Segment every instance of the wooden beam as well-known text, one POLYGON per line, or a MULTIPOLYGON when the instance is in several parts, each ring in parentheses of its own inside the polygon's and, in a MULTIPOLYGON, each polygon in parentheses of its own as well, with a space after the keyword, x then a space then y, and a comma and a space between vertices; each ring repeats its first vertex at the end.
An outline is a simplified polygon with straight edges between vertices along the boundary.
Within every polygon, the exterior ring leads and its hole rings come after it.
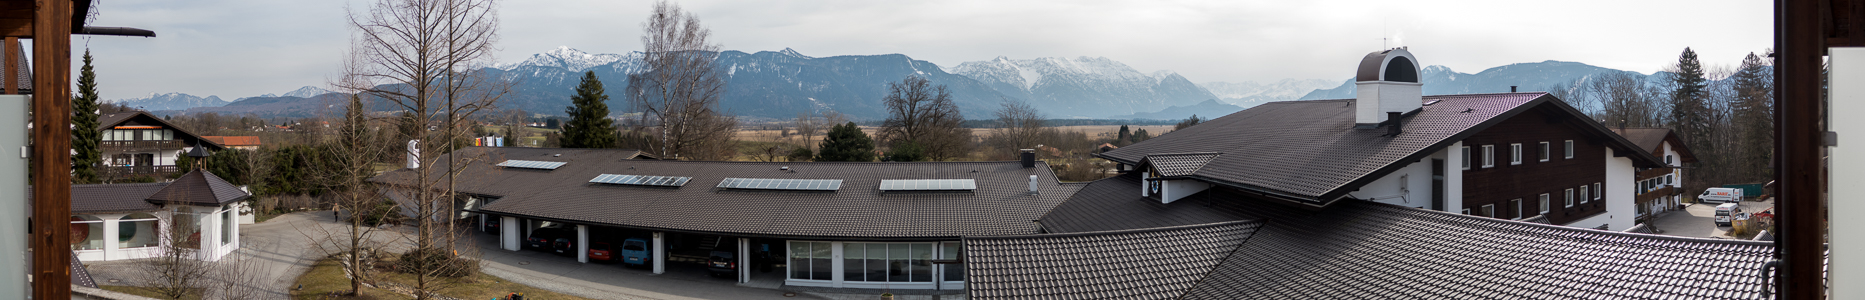
POLYGON ((13 95, 19 94, 18 79, 13 77, 18 76, 20 68, 24 66, 19 65, 20 57, 25 54, 21 51, 19 38, 15 37, 5 37, 3 43, 0 43, 0 47, 4 47, 4 62, 0 62, 0 74, 6 74, 0 77, 3 82, 4 94, 13 95))
POLYGON ((33 36, 33 19, 0 19, 0 36, 8 37, 29 38, 33 36))
POLYGON ((30 154, 33 199, 32 268, 33 299, 71 299, 70 264, 73 252, 68 250, 70 246, 71 131, 69 126, 71 112, 70 93, 70 35, 72 19, 71 0, 37 0, 37 13, 32 26, 34 41, 32 60, 34 73, 32 103, 33 126, 31 132, 33 143, 30 154))
POLYGON ((1821 123, 1822 114, 1821 87, 1825 37, 1821 28, 1834 22, 1832 15, 1821 12, 1827 8, 1823 0, 1778 0, 1776 10, 1776 49, 1780 51, 1777 58, 1775 99, 1776 151, 1775 176, 1779 185, 1777 203, 1778 215, 1777 256, 1782 261, 1775 278, 1779 299, 1819 299, 1825 296, 1824 267, 1825 227, 1823 205, 1822 153, 1824 133, 1821 123))

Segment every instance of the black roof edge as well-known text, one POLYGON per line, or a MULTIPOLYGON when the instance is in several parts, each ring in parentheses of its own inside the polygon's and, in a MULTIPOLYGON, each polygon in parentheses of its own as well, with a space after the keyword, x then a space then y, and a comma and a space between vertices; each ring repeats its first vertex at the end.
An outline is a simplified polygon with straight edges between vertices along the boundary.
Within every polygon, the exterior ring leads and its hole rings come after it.
POLYGON ((1188 175, 1190 178, 1205 182, 1234 188, 1243 190, 1247 192, 1252 192, 1267 198, 1300 204, 1306 209, 1318 209, 1333 201, 1324 201, 1317 197, 1310 197, 1290 194, 1272 189, 1251 185, 1238 183, 1210 178, 1205 176, 1193 174, 1195 175, 1188 175))
POLYGON ((571 224, 590 225, 665 232, 693 234, 718 235, 751 238, 768 238, 792 240, 847 241, 951 241, 962 240, 961 236, 894 237, 868 237, 787 235, 691 230, 665 228, 573 220, 551 217, 538 216, 516 213, 482 210, 461 210, 463 211, 490 215, 507 216, 562 223, 571 224))
POLYGON ((1223 226, 1228 225, 1267 222, 1267 219, 1250 219, 1248 220, 1240 220, 1209 223, 1147 228, 1081 232, 1042 234, 985 236, 967 236, 962 238, 965 240, 998 240, 1007 239, 1040 238, 1067 237, 1100 235, 1117 234, 1142 233, 1223 226))

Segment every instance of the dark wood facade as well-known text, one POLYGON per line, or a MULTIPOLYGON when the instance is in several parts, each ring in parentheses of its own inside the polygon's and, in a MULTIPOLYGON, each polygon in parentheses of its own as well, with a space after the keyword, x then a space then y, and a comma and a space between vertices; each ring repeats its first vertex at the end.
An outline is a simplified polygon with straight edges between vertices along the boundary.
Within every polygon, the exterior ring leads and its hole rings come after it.
POLYGON ((1564 224, 1606 213, 1606 202, 1597 190, 1616 183, 1606 182, 1606 160, 1608 156, 1603 142, 1586 134, 1583 130, 1537 110, 1523 113, 1477 133, 1463 140, 1463 146, 1470 148, 1470 168, 1462 172, 1463 184, 1462 208, 1469 209, 1472 214, 1483 215, 1483 205, 1494 205, 1495 217, 1504 219, 1533 217, 1540 214, 1538 202, 1541 194, 1549 195, 1548 221, 1554 224, 1564 224), (1518 165, 1511 165, 1511 144, 1522 144, 1522 162, 1518 165), (1483 167, 1485 145, 1493 146, 1493 167, 1483 167), (1565 206, 1566 189, 1574 189, 1574 206, 1565 206), (1573 158, 1566 158, 1565 141, 1574 141, 1573 158), (1541 161, 1541 142, 1548 142, 1548 161, 1541 161), (1518 211, 1510 212, 1513 199, 1521 199, 1518 211), (1580 193, 1583 185, 1587 191, 1583 202, 1580 193))

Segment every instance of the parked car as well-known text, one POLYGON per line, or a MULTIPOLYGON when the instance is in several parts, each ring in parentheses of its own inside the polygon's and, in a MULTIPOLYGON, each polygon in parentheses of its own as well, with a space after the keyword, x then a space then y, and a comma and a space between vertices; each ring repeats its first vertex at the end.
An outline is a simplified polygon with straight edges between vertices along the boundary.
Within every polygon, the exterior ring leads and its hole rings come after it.
POLYGON ((711 251, 706 265, 710 275, 722 277, 732 277, 736 275, 737 262, 734 253, 729 251, 711 251))
POLYGON ((1739 215, 1743 212, 1737 203, 1724 203, 1716 207, 1714 221, 1719 226, 1730 226, 1731 223, 1735 216, 1739 215))
POLYGON ((1744 196, 1742 190, 1738 188, 1707 188, 1702 194, 1697 197, 1699 202, 1733 203, 1737 203, 1741 202, 1744 196))
POLYGON ((623 241, 620 253, 624 264, 635 266, 644 266, 652 263, 652 257, 648 248, 650 243, 647 240, 639 238, 630 238, 623 241))
POLYGON ((604 242, 591 242, 589 246, 587 255, 590 260, 604 262, 614 262, 614 256, 612 256, 612 247, 610 243, 604 242))
POLYGON ((501 224, 500 218, 490 217, 483 222, 483 226, 484 232, 496 234, 500 233, 499 227, 501 224))
POLYGON ((538 249, 548 251, 552 249, 552 242, 559 238, 570 236, 567 231, 559 227, 546 227, 533 230, 527 238, 525 244, 526 248, 538 249))
POLYGON ((556 254, 575 255, 576 251, 576 244, 574 240, 569 237, 561 237, 554 239, 552 244, 552 248, 556 254))

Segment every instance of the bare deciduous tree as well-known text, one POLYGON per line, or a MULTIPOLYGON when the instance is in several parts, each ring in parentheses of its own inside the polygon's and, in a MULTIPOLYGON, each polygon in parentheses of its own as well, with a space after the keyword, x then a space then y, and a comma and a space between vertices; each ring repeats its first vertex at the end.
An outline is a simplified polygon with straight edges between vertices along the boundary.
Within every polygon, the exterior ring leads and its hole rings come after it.
POLYGON ((1001 104, 1001 108, 995 112, 996 118, 996 123, 986 141, 999 152, 1006 151, 1014 151, 1018 149, 1031 148, 1041 143, 1040 141, 1045 134, 1045 127, 1044 120, 1040 112, 1025 102, 1020 101, 1006 100, 1001 104))
POLYGON ((964 155, 971 142, 970 130, 962 127, 964 119, 944 85, 933 86, 929 80, 916 76, 910 76, 897 83, 889 83, 890 93, 882 99, 889 115, 877 134, 882 143, 889 147, 901 147, 914 144, 924 149, 928 159, 939 161, 964 155))
POLYGON ((377 0, 367 11, 350 13, 349 22, 356 37, 351 49, 355 61, 338 84, 340 89, 383 100, 408 114, 409 122, 428 130, 415 129, 412 137, 422 141, 411 146, 418 154, 419 164, 427 169, 413 173, 411 181, 397 183, 399 187, 388 192, 406 200, 416 226, 411 249, 422 261, 400 270, 414 275, 418 298, 426 299, 431 292, 441 288, 436 276, 458 276, 455 264, 472 263, 458 255, 462 228, 456 225, 460 199, 456 193, 454 177, 471 157, 454 157, 450 151, 476 124, 471 116, 483 110, 493 109, 493 104, 510 89, 509 82, 475 71, 491 63, 499 26, 497 0, 377 0))
POLYGON ((144 287, 162 297, 170 299, 178 299, 206 288, 210 287, 215 264, 200 259, 199 218, 186 205, 167 205, 174 211, 158 216, 169 225, 160 229, 154 257, 139 261, 131 272, 135 281, 144 287))
POLYGON ((645 47, 642 72, 629 75, 626 94, 634 110, 643 114, 642 119, 658 127, 658 155, 663 158, 721 160, 733 154, 730 147, 737 120, 718 111, 718 103, 725 90, 726 81, 713 65, 721 47, 709 40, 710 32, 696 16, 669 2, 658 1, 643 27, 642 42, 645 47))
POLYGON ((1663 116, 1667 113, 1664 109, 1663 98, 1654 90, 1646 86, 1643 80, 1624 73, 1612 72, 1598 75, 1598 77, 1588 81, 1588 91, 1594 99, 1601 101, 1604 108, 1600 116, 1608 126, 1644 127, 1655 127, 1663 124, 1663 116))

